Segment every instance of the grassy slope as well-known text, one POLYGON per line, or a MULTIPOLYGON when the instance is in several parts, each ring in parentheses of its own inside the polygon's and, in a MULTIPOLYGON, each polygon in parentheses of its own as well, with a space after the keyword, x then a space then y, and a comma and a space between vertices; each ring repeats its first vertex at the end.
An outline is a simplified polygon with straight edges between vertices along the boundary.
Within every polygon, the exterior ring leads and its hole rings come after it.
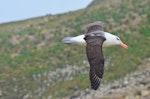
MULTIPOLYGON (((107 23, 105 30, 111 32, 120 36, 123 41, 129 45, 129 49, 125 50, 119 47, 113 47, 108 49, 104 49, 107 64, 109 67, 105 69, 104 80, 102 81, 106 82, 112 79, 116 79, 136 69, 138 64, 140 64, 143 58, 150 57, 149 53, 150 49, 148 45, 150 45, 150 24, 150 11, 149 13, 150 6, 150 2, 147 0, 133 0, 127 1, 121 0, 117 2, 116 0, 105 0, 100 3, 82 10, 78 11, 55 16, 49 15, 42 17, 18 22, 14 22, 0 25, 0 69, 1 67, 0 74, 1 83, 7 87, 2 87, 2 89, 7 91, 5 93, 7 97, 12 97, 19 98, 18 94, 23 96, 26 92, 22 89, 32 90, 36 89, 40 85, 34 81, 32 77, 33 74, 41 74, 47 71, 52 70, 54 71, 58 68, 65 68, 67 63, 72 66, 75 65, 80 67, 84 65, 83 62, 86 58, 85 54, 84 47, 79 47, 71 45, 70 46, 61 44, 61 39, 68 35, 74 36, 85 32, 84 24, 98 20, 103 21, 107 23), (20 92, 16 93, 10 87, 15 85, 19 86, 20 92), (15 78, 18 81, 14 81, 15 78)), ((50 87, 47 91, 43 93, 43 96, 48 96, 50 93, 57 97, 65 96, 74 92, 71 88, 77 87, 78 89, 82 89, 89 88, 88 74, 80 76, 78 75, 74 76, 73 80, 61 81, 56 80, 56 84, 50 87), (64 89, 63 91, 58 89, 64 89)))

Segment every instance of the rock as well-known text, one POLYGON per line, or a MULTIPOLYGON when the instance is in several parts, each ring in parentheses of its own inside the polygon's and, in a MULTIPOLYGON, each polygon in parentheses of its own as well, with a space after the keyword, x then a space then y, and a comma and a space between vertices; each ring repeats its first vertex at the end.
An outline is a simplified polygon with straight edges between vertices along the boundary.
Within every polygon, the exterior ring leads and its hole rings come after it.
POLYGON ((125 86, 126 85, 129 83, 126 79, 124 82, 125 86))
POLYGON ((119 83, 118 85, 116 84, 115 84, 111 86, 111 89, 118 89, 119 87, 119 83))
POLYGON ((125 99, 129 99, 129 96, 126 96, 125 99))
MULTIPOLYGON (((132 95, 128 95, 124 98, 127 99, 134 99, 136 98, 132 95)), ((117 99, 118 99, 118 98, 117 97, 117 99)), ((121 99, 122 99, 122 98, 121 97, 121 99)))
POLYGON ((0 98, 3 94, 2 93, 2 90, 0 90, 0 98))
POLYGON ((142 90, 141 92, 141 96, 144 96, 142 97, 149 95, 150 93, 148 90, 142 90))
POLYGON ((25 99, 29 98, 29 94, 27 94, 22 98, 25 99))
POLYGON ((141 96, 137 95, 136 94, 135 99, 140 99, 140 97, 141 96))

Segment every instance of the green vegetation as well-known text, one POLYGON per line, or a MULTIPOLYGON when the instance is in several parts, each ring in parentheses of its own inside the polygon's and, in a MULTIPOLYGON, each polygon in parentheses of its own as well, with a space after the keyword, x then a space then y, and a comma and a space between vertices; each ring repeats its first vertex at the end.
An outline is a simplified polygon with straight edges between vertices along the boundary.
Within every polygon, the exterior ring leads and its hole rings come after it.
MULTIPOLYGON (((12 98, 16 99, 20 99, 21 96, 30 95, 34 99, 38 99, 44 97, 52 96, 52 98, 60 97, 64 97, 68 95, 72 94, 77 90, 83 90, 90 87, 88 75, 89 68, 87 68, 88 64, 84 63, 86 59, 85 48, 80 46, 68 45, 62 44, 61 41, 64 37, 69 36, 75 36, 86 32, 84 25, 90 22, 99 20, 107 23, 105 30, 112 33, 118 35, 129 47, 128 51, 120 47, 115 47, 104 49, 104 54, 106 58, 106 62, 108 66, 106 67, 102 83, 106 83, 115 79, 117 79, 132 71, 136 70, 144 58, 150 57, 150 47, 149 49, 150 41, 150 24, 150 1, 146 0, 132 0, 128 1, 122 0, 116 2, 116 0, 102 0, 98 3, 94 3, 85 9, 74 12, 70 12, 65 14, 55 15, 49 15, 42 17, 21 21, 3 24, 0 24, 0 84, 5 85, 1 87, 3 93, 2 99, 8 99, 12 98), (75 66, 75 67, 83 69, 88 72, 82 73, 81 70, 73 70, 74 74, 61 74, 61 72, 57 72, 59 73, 53 77, 52 82, 49 77, 49 76, 59 69, 63 70, 67 69, 68 64, 70 68, 75 66), (38 89, 41 89, 45 90, 39 92, 38 89), (69 80, 65 80, 70 76, 69 80)), ((97 2, 98 0, 94 1, 97 2)))

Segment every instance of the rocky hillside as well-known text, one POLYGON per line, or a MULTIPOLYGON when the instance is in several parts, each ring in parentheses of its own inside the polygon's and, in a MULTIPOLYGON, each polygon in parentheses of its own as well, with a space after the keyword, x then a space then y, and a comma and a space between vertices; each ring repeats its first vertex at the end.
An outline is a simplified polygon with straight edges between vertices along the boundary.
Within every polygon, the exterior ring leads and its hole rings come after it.
MULTIPOLYGON (((104 85, 110 82, 112 82, 123 77, 129 73, 131 73, 137 70, 141 63, 143 63, 143 59, 146 59, 150 57, 150 47, 149 49, 150 41, 150 24, 150 0, 101 0, 101 2, 97 2, 96 4, 92 4, 85 9, 80 10, 73 12, 66 13, 57 15, 48 15, 41 17, 15 22, 0 24, 0 69, 0 99, 53 99, 60 98, 60 99, 76 95, 76 92, 86 93, 88 95, 85 90, 88 89, 87 91, 90 95, 89 73, 89 65, 85 53, 85 47, 81 46, 67 45, 61 43, 62 39, 67 36, 75 36, 86 32, 85 25, 91 22, 99 20, 104 22, 107 24, 105 30, 112 33, 118 35, 129 47, 128 51, 118 46, 104 49, 105 63, 105 71, 102 83, 104 85)), ((108 91, 106 95, 110 96, 110 93, 114 93, 108 91)), ((100 90, 104 88, 103 85, 100 90)), ((116 85, 116 89, 119 87, 116 85)), ((80 97, 83 95, 77 95, 80 97)))
POLYGON ((85 89, 87 90, 81 91, 77 90, 74 95, 70 96, 71 97, 66 97, 66 99, 149 99, 150 97, 150 79, 148 79, 150 76, 150 58, 146 59, 145 59, 141 65, 140 64, 138 70, 133 72, 133 73, 128 74, 124 77, 118 80, 113 81, 106 84, 102 84, 99 90, 95 91, 91 91, 90 89, 85 89))

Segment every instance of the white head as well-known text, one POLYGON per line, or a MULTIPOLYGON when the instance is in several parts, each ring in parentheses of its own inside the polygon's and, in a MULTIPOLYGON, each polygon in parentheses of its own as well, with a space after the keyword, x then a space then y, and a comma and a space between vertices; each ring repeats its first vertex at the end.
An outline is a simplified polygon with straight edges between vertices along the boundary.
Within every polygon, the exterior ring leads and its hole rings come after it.
POLYGON ((114 41, 115 44, 118 45, 119 45, 127 49, 128 49, 128 46, 122 42, 118 36, 115 36, 114 41))
POLYGON ((105 32, 106 41, 104 42, 103 46, 106 47, 117 45, 119 45, 127 49, 129 47, 125 44, 124 44, 118 36, 105 32))

